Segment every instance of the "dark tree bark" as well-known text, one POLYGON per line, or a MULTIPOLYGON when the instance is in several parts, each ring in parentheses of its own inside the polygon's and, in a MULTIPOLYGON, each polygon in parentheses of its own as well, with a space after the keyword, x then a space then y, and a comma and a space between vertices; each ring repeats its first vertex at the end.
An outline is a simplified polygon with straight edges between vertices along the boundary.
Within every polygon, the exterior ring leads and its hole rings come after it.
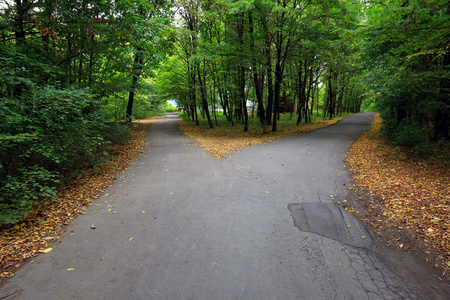
POLYGON ((140 73, 142 69, 143 58, 142 57, 142 50, 141 48, 137 48, 135 53, 134 56, 134 63, 133 67, 132 80, 130 88, 129 95, 126 112, 126 122, 127 124, 131 124, 132 120, 132 113, 135 95, 135 92, 137 88, 138 84, 138 80, 140 76, 140 73))
POLYGON ((202 103, 203 111, 207 118, 208 122, 210 128, 214 128, 213 123, 210 115, 208 102, 207 100, 206 89, 203 78, 202 77, 202 73, 199 65, 198 67, 197 65, 198 83, 202 100, 202 103))
MULTIPOLYGON (((450 80, 442 80, 440 84, 440 91, 438 97, 440 104, 440 108, 437 110, 434 122, 434 133, 433 140, 438 140, 441 138, 450 139, 450 133, 449 135, 450 127, 450 121, 449 123, 450 115, 450 80)), ((450 54, 448 51, 443 58, 443 70, 450 70, 450 54)))
POLYGON ((267 35, 266 40, 266 61, 267 81, 268 99, 267 103, 266 118, 266 122, 269 127, 272 123, 271 118, 272 118, 273 104, 273 89, 272 68, 271 43, 271 40, 269 35, 267 35))

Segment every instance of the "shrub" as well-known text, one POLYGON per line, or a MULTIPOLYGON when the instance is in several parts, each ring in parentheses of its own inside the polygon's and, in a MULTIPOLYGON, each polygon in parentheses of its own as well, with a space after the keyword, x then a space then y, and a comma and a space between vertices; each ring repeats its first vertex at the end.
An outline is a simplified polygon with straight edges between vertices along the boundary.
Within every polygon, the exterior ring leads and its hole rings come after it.
POLYGON ((393 119, 389 119, 384 121, 382 134, 387 137, 391 138, 395 144, 408 148, 414 155, 418 156, 422 156, 427 154, 430 149, 430 145, 426 130, 424 127, 418 125, 406 120, 397 125, 393 119))
POLYGON ((103 123, 103 116, 99 113, 100 101, 86 89, 69 88, 61 89, 51 86, 47 86, 39 89, 25 91, 20 99, 1 101, 0 106, 0 205, 1 212, 0 221, 9 222, 14 222, 27 213, 40 199, 52 196, 56 191, 55 185, 59 179, 60 173, 69 177, 87 164, 92 165, 100 161, 96 153, 110 143, 126 142, 129 136, 128 128, 115 123, 103 123))
POLYGON ((3 185, 0 189, 0 222, 13 223, 17 222, 20 218, 28 213, 31 208, 35 205, 43 198, 51 198, 55 196, 56 192, 56 184, 59 182, 57 173, 53 173, 39 166, 35 166, 28 168, 23 168, 19 169, 16 176, 7 175, 3 181, 3 185))
POLYGON ((408 147, 413 148, 417 146, 426 144, 428 140, 425 129, 414 124, 405 122, 401 122, 393 132, 393 137, 396 142, 400 145, 408 147))

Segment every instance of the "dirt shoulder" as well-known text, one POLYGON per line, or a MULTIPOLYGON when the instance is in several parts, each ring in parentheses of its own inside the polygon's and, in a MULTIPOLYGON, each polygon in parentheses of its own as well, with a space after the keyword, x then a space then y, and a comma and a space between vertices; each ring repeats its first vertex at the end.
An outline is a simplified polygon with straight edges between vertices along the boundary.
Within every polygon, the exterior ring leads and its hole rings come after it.
MULTIPOLYGON (((419 158, 410 156, 399 148, 394 148, 384 139, 379 137, 382 120, 377 114, 371 129, 355 141, 347 157, 347 163, 353 175, 354 183, 354 196, 349 198, 349 204, 354 212, 370 227, 378 240, 388 247, 378 250, 390 253, 385 258, 389 264, 394 265, 400 263, 405 272, 413 270, 414 261, 413 256, 433 268, 436 276, 443 280, 450 281, 450 226, 449 213, 450 197, 449 193, 450 173, 449 165, 442 159, 438 157, 431 157, 419 158), (395 249, 410 253, 410 260, 404 262, 397 257, 395 252, 388 249, 395 249)), ((417 268, 425 268, 423 264, 417 268)))

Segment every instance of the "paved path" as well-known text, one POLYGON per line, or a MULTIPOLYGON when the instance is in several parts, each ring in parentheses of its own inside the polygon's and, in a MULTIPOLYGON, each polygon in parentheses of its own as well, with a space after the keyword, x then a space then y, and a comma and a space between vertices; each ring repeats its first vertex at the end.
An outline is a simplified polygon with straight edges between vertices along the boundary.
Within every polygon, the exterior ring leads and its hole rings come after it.
POLYGON ((269 144, 249 147, 223 160, 212 158, 176 129, 177 117, 173 115, 153 125, 149 134, 149 145, 146 151, 87 212, 69 227, 50 253, 41 255, 20 269, 0 293, 0 298, 10 295, 7 299, 260 299, 416 299, 396 276, 372 254, 373 240, 362 224, 351 215, 333 203, 344 200, 348 194, 349 180, 343 161, 352 140, 368 128, 373 114, 359 114, 351 116, 332 126, 302 135, 285 138, 269 144), (89 228, 94 223, 96 230, 89 228))

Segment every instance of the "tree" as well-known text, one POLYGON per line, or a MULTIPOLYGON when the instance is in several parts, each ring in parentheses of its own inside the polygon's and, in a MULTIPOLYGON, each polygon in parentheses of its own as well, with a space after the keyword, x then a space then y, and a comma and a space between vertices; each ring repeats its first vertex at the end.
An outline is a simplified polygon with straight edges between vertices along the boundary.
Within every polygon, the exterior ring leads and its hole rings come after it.
MULTIPOLYGON (((42 198, 54 195, 60 178, 72 176, 79 169, 100 161, 95 153, 111 142, 122 142, 127 139, 128 131, 117 124, 107 122, 102 113, 103 99, 116 92, 129 90, 130 84, 115 87, 113 83, 124 82, 123 78, 132 78, 133 92, 141 75, 150 73, 148 66, 157 64, 164 40, 157 37, 167 23, 166 8, 150 6, 147 1, 88 1, 80 0, 60 1, 17 0, 5 1, 0 14, 1 33, 0 38, 0 135, 0 221, 15 222, 42 198), (151 18, 133 14, 140 9, 144 12, 154 12, 151 18), (133 49, 143 49, 133 58, 133 49)), ((159 0, 153 4, 165 4, 159 0)))
POLYGON ((365 9, 367 20, 361 27, 366 39, 367 84, 378 94, 377 103, 385 121, 384 132, 401 144, 413 147, 421 145, 429 140, 449 139, 449 84, 450 80, 449 65, 449 49, 450 7, 448 1, 439 1, 427 2, 412 0, 410 1, 388 1, 382 4, 376 3, 370 3, 365 9))

